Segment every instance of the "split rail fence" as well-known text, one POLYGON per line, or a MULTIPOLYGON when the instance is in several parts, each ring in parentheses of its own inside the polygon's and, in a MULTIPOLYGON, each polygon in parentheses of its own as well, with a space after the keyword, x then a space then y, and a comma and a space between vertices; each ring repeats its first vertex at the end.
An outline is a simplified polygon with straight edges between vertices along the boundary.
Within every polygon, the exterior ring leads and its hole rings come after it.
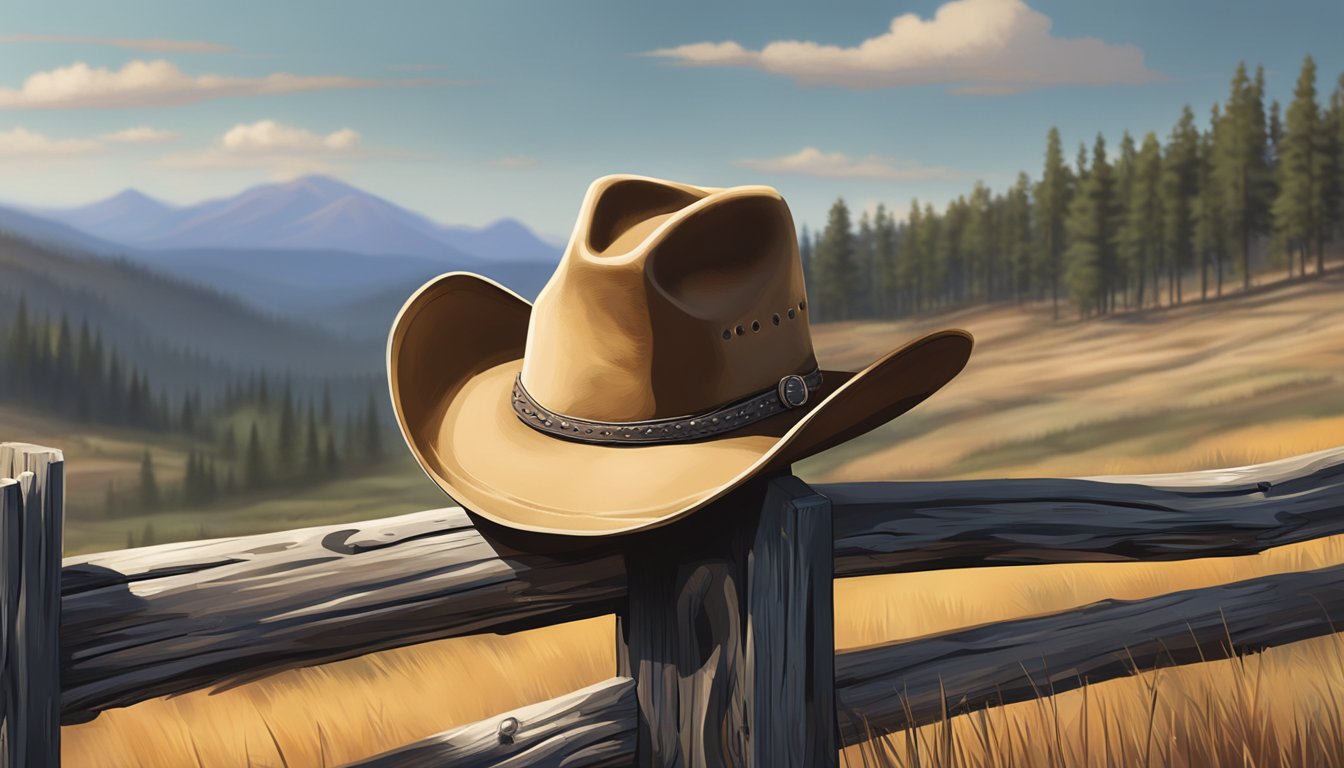
POLYGON ((1005 565, 1176 560, 1252 554, 1277 546, 1344 533, 1344 448, 1238 469, 1126 478, 889 482, 810 486, 789 475, 763 479, 682 522, 646 534, 596 541, 539 537, 498 529, 452 507, 357 523, 141 548, 60 559, 64 462, 58 450, 11 442, 1 445, 0 484, 0 660, 0 766, 57 766, 60 726, 154 697, 245 682, 280 671, 442 638, 514 631, 615 613, 618 665, 610 680, 363 760, 362 766, 834 765, 838 747, 969 711, 1038 697, 1158 667, 1212 660, 1332 633, 1344 618, 1344 566, 1281 574, 1139 600, 1106 600, 1086 607, 835 653, 831 580, 838 577, 1005 565))

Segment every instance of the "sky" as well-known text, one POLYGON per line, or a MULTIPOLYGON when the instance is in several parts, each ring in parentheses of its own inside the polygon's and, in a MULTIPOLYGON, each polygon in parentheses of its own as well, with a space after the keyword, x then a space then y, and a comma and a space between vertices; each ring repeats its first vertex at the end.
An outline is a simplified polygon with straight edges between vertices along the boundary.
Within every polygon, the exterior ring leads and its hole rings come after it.
POLYGON ((1102 132, 1114 143, 1122 131, 1167 133, 1186 103, 1204 120, 1240 60, 1265 66, 1268 95, 1287 104, 1304 54, 1316 57, 1324 96, 1344 70, 1344 2, 1307 0, 1278 4, 1221 1, 1096 3, 996 0, 925 2, 630 3, 611 0, 513 0, 232 2, 0 1, 0 200, 37 206, 82 204, 131 187, 176 204, 232 194, 250 185, 312 172, 331 174, 445 223, 478 226, 502 217, 518 218, 552 240, 567 238, 587 184, 606 173, 637 173, 704 185, 769 184, 781 190, 799 224, 818 226, 837 195, 863 210, 883 202, 903 213, 915 197, 942 205, 980 180, 1001 190, 1022 170, 1037 174, 1049 126, 1059 126, 1068 150, 1102 132))

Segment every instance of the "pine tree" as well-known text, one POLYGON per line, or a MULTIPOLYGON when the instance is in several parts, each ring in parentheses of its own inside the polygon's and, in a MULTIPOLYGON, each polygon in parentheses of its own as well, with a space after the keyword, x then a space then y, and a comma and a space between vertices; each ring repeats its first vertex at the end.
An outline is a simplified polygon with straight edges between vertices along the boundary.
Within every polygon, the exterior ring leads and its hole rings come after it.
POLYGON ((962 255, 964 274, 963 299, 992 301, 996 298, 993 277, 995 266, 992 256, 991 244, 993 240, 991 213, 991 195, 987 186, 978 180, 974 185, 970 196, 965 202, 963 226, 959 244, 962 255))
POLYGON ((1069 209, 1071 184, 1069 171, 1064 159, 1058 128, 1052 127, 1048 134, 1043 174, 1035 195, 1037 228, 1037 233, 1040 243, 1038 252, 1042 261, 1037 270, 1050 289, 1053 317, 1058 320, 1060 286, 1063 270, 1063 256, 1066 245, 1065 220, 1069 209))
POLYGON ((333 409, 330 382, 324 382, 321 409, 321 423, 323 427, 329 430, 334 426, 333 417, 333 409))
POLYGON ((237 440, 235 428, 231 423, 224 425, 221 438, 220 455, 224 460, 232 462, 237 459, 237 440))
POLYGON ((1078 194, 1071 204, 1067 223, 1069 246, 1065 254, 1066 266, 1065 278, 1070 294, 1083 314, 1106 312, 1110 280, 1115 257, 1115 228, 1117 211, 1113 171, 1107 159, 1104 137, 1099 134, 1095 143, 1091 165, 1083 176, 1078 194))
MULTIPOLYGON (((1129 272, 1137 278, 1136 304, 1142 308, 1145 296, 1145 276, 1159 272, 1163 261, 1162 159, 1160 146, 1156 135, 1150 132, 1145 138, 1142 147, 1133 160, 1128 204, 1119 240, 1121 251, 1129 272)), ((1174 279, 1169 294, 1169 303, 1175 303, 1174 279)), ((1155 284, 1153 288, 1154 298, 1160 300, 1160 286, 1155 284)))
POLYGON ((814 312, 820 320, 846 320, 851 318, 851 300, 857 293, 859 274, 856 268, 853 237, 851 229, 849 210, 842 198, 837 200, 830 210, 827 226, 816 245, 814 252, 816 285, 814 289, 814 312))
POLYGON ((306 443, 304 473, 306 478, 310 480, 315 480, 321 476, 323 468, 315 410, 311 405, 307 408, 306 429, 306 443))
POLYGON ((813 247, 812 238, 806 224, 804 224, 801 231, 799 242, 800 259, 804 277, 805 286, 810 289, 813 285, 813 247))
POLYGON ((1115 255, 1114 263, 1110 264, 1106 270, 1107 298, 1108 307, 1114 305, 1115 290, 1127 288, 1132 277, 1129 271, 1130 265, 1123 257, 1120 247, 1119 236, 1126 219, 1126 210, 1131 200, 1135 177, 1138 150, 1132 135, 1125 129, 1119 144, 1117 159, 1113 166, 1112 171, 1115 182, 1114 199, 1117 207, 1115 255))
POLYGON ((1279 175, 1279 193, 1272 208, 1276 233, 1288 251, 1290 271, 1292 252, 1300 254, 1301 273, 1305 274, 1308 251, 1314 251, 1318 273, 1323 272, 1327 221, 1325 207, 1328 197, 1328 144, 1327 127, 1322 118, 1316 96, 1316 68, 1313 58, 1307 55, 1303 63, 1287 115, 1285 131, 1282 141, 1279 175))
POLYGON ((141 509, 145 511, 152 511, 157 510, 160 504, 161 497, 150 452, 147 448, 143 454, 139 474, 139 496, 141 509))
POLYGON ((875 214, 872 252, 876 267, 876 294, 875 311, 879 317, 892 317, 897 313, 900 290, 900 266, 898 262, 896 226, 885 205, 880 203, 875 214))
POLYGON ((1200 142, 1197 186, 1198 190, 1195 206, 1194 251, 1200 263, 1201 287, 1201 301, 1208 299, 1210 267, 1217 272, 1217 293, 1221 296, 1221 282, 1225 235, 1222 207, 1223 193, 1217 186, 1214 168, 1216 160, 1214 135, 1218 132, 1221 119, 1218 107, 1213 105, 1209 131, 1201 135, 1200 142))
POLYGON ((857 234, 854 239, 854 261, 858 278, 855 286, 856 292, 850 296, 851 313, 855 317, 868 317, 873 314, 876 303, 875 291, 876 285, 876 266, 877 262, 874 252, 874 229, 869 213, 865 211, 860 214, 857 234))
POLYGON ((1215 134, 1215 180, 1224 192, 1222 206, 1230 241, 1236 249, 1245 288, 1249 288, 1251 279, 1251 249, 1253 240, 1263 229, 1268 214, 1270 177, 1267 162, 1267 140, 1263 102, 1262 74, 1258 71, 1254 82, 1248 76, 1243 62, 1236 70, 1220 128, 1215 134))
POLYGON ((251 426, 245 458, 245 481, 248 488, 253 490, 265 487, 269 480, 265 458, 262 449, 257 424, 254 420, 251 426))
POLYGON ((326 439, 324 451, 323 462, 325 473, 329 478, 334 478, 338 476, 340 467, 339 458, 337 453, 335 435, 333 429, 328 429, 326 439))
POLYGON ((1326 177, 1323 208, 1326 218, 1326 230, 1336 236, 1344 236, 1344 74, 1340 74, 1338 83, 1331 96, 1325 119, 1325 156, 1326 166, 1323 170, 1326 177))
POLYGON ((370 392, 366 405, 363 431, 364 443, 364 454, 370 463, 375 462, 382 458, 382 435, 375 396, 370 392))
POLYGON ((922 211, 918 200, 913 198, 901 238, 900 247, 903 257, 900 263, 899 280, 905 298, 903 303, 907 312, 914 313, 924 309, 924 293, 922 289, 924 254, 923 250, 922 211))
POLYGON ((1010 285, 1009 290, 1014 299, 1021 300, 1033 292, 1033 267, 1032 258, 1033 238, 1031 208, 1031 182, 1026 173, 1022 172, 1018 175, 1016 183, 1008 192, 1004 201, 1004 251, 1009 264, 1010 285))
POLYGON ((279 421, 277 431, 276 456, 281 475, 286 476, 290 475, 297 462, 298 429, 291 383, 286 379, 281 397, 279 421))
POLYGON ((75 390, 76 380, 76 352, 68 316, 63 312, 60 317, 59 326, 53 357, 54 369, 50 384, 50 395, 53 405, 64 410, 68 409, 73 399, 71 396, 75 390))
POLYGON ((1161 202, 1163 214, 1163 247, 1169 271, 1169 280, 1175 287, 1175 303, 1182 302, 1181 278, 1195 262, 1195 236, 1197 200, 1199 194, 1200 164, 1200 137, 1193 112, 1187 104, 1169 137, 1162 168, 1161 202))
POLYGON ((16 396, 27 394, 27 385, 31 371, 30 340, 31 329, 25 294, 21 293, 10 330, 7 346, 5 371, 12 379, 8 382, 16 396))

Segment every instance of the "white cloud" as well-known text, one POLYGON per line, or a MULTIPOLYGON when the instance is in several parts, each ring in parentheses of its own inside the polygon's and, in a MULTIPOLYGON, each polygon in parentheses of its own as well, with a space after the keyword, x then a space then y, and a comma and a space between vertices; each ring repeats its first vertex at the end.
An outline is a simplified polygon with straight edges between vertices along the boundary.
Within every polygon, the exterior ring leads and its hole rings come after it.
POLYGON ((7 131, 0 131, 0 158, 23 159, 45 159, 89 154, 100 150, 102 146, 99 142, 91 139, 55 139, 22 127, 16 127, 7 131))
POLYGON ((248 124, 238 124, 229 129, 209 148, 200 152, 165 156, 159 164, 180 169, 221 169, 254 168, 268 169, 280 175, 330 171, 334 160, 364 155, 359 132, 349 128, 342 128, 326 134, 320 134, 267 119, 248 124))
POLYGON ((492 163, 497 167, 509 169, 518 169, 532 167, 536 166, 538 162, 536 158, 532 156, 523 154, 516 154, 503 157, 497 159, 492 163))
POLYGON ((885 32, 851 47, 792 40, 769 42, 758 51, 748 49, 735 42, 702 42, 651 51, 646 54, 689 66, 748 67, 793 78, 801 84, 864 89, 937 84, 951 84, 955 93, 974 95, 1012 93, 1036 87, 1070 85, 1132 84, 1156 81, 1163 76, 1145 66, 1143 52, 1133 45, 1114 45, 1092 37, 1062 38, 1051 35, 1051 18, 1030 8, 1021 0, 953 0, 939 7, 932 18, 925 19, 912 12, 896 17, 885 32))
POLYGON ((125 144, 161 144, 171 142, 177 138, 176 132, 142 125, 100 135, 99 139, 107 142, 125 144))
POLYGON ((238 124, 225 133, 220 141, 220 147, 231 153, 261 154, 279 152, 340 152, 354 149, 360 140, 360 135, 352 129, 344 128, 323 136, 303 129, 284 125, 271 120, 263 120, 250 124, 238 124))
POLYGON ((304 91, 383 87, 406 87, 421 86, 438 82, 422 80, 379 80, 338 76, 302 76, 285 73, 275 73, 259 77, 239 77, 210 74, 189 75, 167 60, 132 60, 118 70, 96 67, 80 62, 30 75, 20 88, 0 88, 0 109, 56 109, 144 107, 188 104, 216 98, 283 94, 304 91))
POLYGON ((923 166, 911 163, 900 163, 875 155, 869 155, 862 158, 852 158, 842 153, 826 153, 814 147, 806 147, 793 154, 769 159, 746 159, 738 161, 738 165, 757 171, 831 178, 852 178, 903 181, 916 181, 957 178, 958 174, 948 168, 936 166, 923 166))
POLYGON ((185 40, 63 35, 24 34, 0 35, 0 44, 31 43, 43 43, 108 46, 154 53, 224 53, 236 50, 233 46, 195 40, 185 40))

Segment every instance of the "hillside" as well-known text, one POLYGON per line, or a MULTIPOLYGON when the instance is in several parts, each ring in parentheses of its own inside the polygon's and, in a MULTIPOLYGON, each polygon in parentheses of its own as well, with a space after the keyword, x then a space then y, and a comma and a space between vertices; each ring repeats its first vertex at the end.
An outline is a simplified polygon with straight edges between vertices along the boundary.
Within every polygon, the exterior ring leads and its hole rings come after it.
POLYGON ((999 307, 894 323, 821 324, 813 331, 823 366, 860 366, 917 334, 943 327, 963 327, 976 335, 976 348, 965 371, 935 396, 901 419, 798 466, 803 478, 826 481, 1075 474, 1092 475, 1186 470, 1260 461, 1288 443, 1306 449, 1344 444, 1344 277, 1339 269, 1324 277, 1206 303, 1096 320, 1051 323, 1047 308, 999 307))
MULTIPOLYGON (((316 375, 379 373, 382 363, 379 345, 352 346, 316 328, 255 309, 230 296, 157 273, 124 260, 99 257, 43 246, 0 230, 0 324, 8 323, 20 294, 26 297, 31 310, 37 315, 66 313, 75 325, 85 319, 102 332, 104 339, 121 347, 142 365, 161 370, 162 355, 155 356, 155 350, 189 350, 199 366, 201 360, 241 370, 264 368, 316 375)), ((172 371, 152 370, 156 374, 172 375, 172 371)))

